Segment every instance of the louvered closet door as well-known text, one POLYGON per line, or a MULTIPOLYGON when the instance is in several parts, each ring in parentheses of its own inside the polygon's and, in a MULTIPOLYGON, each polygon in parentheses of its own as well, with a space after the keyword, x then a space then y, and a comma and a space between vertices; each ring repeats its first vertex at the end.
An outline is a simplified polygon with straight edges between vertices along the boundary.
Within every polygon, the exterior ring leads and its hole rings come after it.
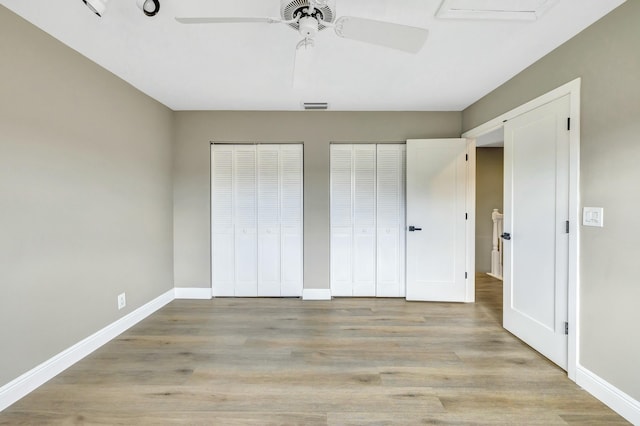
POLYGON ((235 274, 236 278, 235 289, 235 296, 242 297, 257 297, 257 278, 258 274, 257 249, 257 199, 256 146, 252 145, 243 146, 239 145, 235 147, 234 166, 235 225, 235 274))
POLYGON ((235 284, 234 219, 233 179, 234 147, 215 145, 212 150, 212 210, 212 288, 214 296, 234 296, 235 284))
POLYGON ((406 145, 377 145, 377 225, 376 296, 381 297, 405 297, 405 291, 405 193, 406 145))
POLYGON ((258 297, 294 297, 302 295, 302 267, 303 263, 302 252, 303 200, 303 154, 302 145, 258 145, 258 297))
POLYGON ((212 282, 214 296, 261 297, 298 297, 302 295, 303 281, 303 145, 214 145, 212 151, 212 282))
POLYGON ((352 145, 330 145, 330 167, 331 185, 330 192, 331 260, 331 291, 333 296, 353 296, 352 259, 353 246, 352 197, 353 178, 352 173, 352 145))
POLYGON ((353 189, 353 296, 376 296, 376 144, 353 145, 353 176, 354 180, 353 189))
POLYGON ((331 146, 331 288, 333 296, 386 297, 403 297, 405 293, 405 188, 406 150, 404 145, 396 144, 383 145, 367 144, 348 145, 336 144, 331 146))
POLYGON ((258 296, 268 296, 272 297, 281 295, 281 249, 280 202, 280 149, 278 145, 258 145, 258 152, 258 273, 258 296))
POLYGON ((280 262, 281 278, 280 295, 284 297, 297 297, 302 295, 303 287, 303 147, 299 144, 294 145, 280 145, 280 205, 281 231, 280 262))

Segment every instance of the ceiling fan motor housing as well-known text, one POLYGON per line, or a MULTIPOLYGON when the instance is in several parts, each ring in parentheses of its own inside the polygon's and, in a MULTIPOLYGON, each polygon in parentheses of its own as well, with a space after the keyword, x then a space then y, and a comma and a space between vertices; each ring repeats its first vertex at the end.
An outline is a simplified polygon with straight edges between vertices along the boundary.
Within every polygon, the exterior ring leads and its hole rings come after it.
MULTIPOLYGON (((281 0, 281 17, 285 20, 293 20, 297 15, 306 16, 305 10, 309 9, 311 1, 309 0, 281 0)), ((335 0, 322 0, 316 3, 321 3, 315 6, 316 10, 314 14, 317 17, 326 22, 333 22, 336 16, 335 11, 335 0)), ((299 30, 299 22, 288 24, 296 30, 299 30)), ((319 25, 318 30, 322 30, 326 28, 324 25, 319 25)))

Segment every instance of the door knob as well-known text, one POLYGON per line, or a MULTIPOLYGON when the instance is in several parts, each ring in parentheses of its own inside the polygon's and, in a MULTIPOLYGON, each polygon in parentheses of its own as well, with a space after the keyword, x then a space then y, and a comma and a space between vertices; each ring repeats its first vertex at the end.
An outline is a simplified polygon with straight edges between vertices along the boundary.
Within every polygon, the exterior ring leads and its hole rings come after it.
POLYGON ((422 229, 423 228, 419 228, 414 226, 409 226, 409 231, 412 232, 417 231, 421 231, 422 229))
POLYGON ((506 233, 506 232, 501 235, 501 237, 505 240, 511 240, 511 236, 510 233, 506 233))

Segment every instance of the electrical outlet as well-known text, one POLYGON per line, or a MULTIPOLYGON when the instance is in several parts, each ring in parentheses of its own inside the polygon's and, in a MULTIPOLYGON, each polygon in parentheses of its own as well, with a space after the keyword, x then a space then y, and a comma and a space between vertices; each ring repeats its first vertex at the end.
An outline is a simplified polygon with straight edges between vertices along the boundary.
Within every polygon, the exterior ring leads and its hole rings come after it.
POLYGON ((117 300, 118 304, 118 308, 119 310, 123 309, 126 305, 126 295, 127 294, 123 293, 119 295, 118 296, 117 300))

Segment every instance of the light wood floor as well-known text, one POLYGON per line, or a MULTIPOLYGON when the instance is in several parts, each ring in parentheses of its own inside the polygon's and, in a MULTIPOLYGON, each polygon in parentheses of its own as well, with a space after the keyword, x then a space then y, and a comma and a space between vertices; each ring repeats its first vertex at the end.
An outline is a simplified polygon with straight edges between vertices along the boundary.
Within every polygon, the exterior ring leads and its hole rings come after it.
POLYGON ((566 374, 501 328, 501 282, 478 274, 476 304, 409 303, 402 300, 340 299, 329 302, 313 302, 288 299, 218 299, 210 301, 175 301, 0 414, 0 424, 203 424, 236 425, 253 424, 350 425, 472 424, 607 425, 628 423, 566 378, 566 374))

